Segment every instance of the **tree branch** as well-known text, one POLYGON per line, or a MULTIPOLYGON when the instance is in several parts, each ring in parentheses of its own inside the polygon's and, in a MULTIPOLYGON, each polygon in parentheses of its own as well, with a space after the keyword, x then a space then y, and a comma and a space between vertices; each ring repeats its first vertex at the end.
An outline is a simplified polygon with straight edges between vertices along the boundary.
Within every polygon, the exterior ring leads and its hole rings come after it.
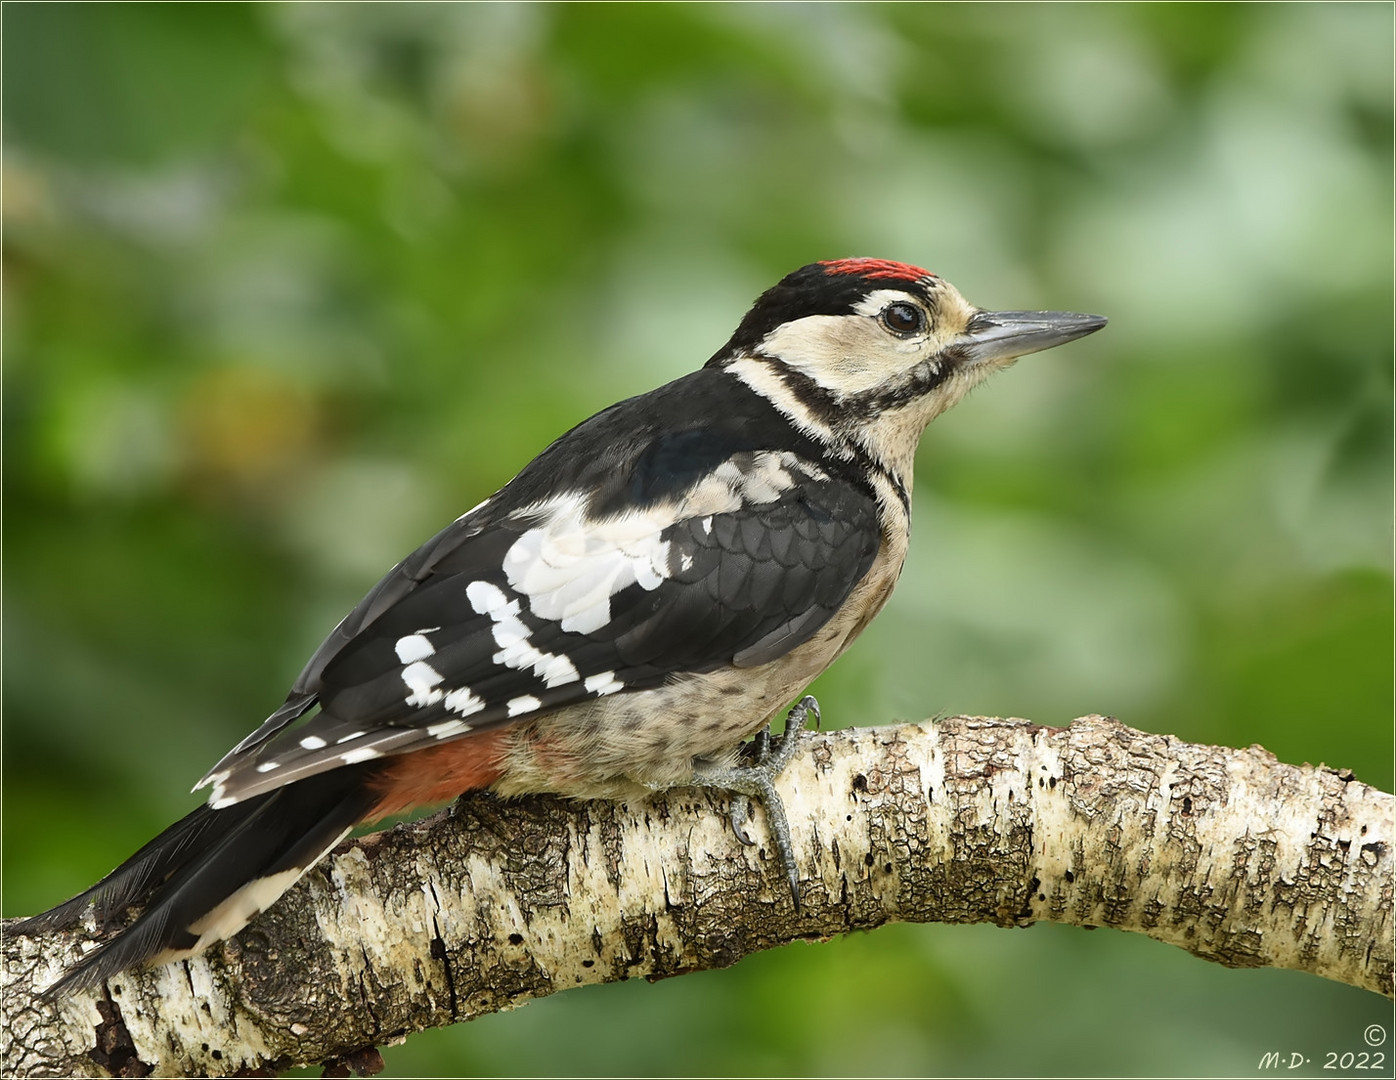
POLYGON ((1263 749, 1222 749, 1134 731, 1104 717, 1084 717, 1063 730, 1016 720, 958 717, 930 723, 809 735, 781 782, 802 868, 802 907, 797 913, 768 847, 742 848, 728 825, 724 799, 693 788, 627 804, 474 796, 429 819, 348 842, 242 934, 199 959, 111 979, 104 1000, 89 994, 53 1003, 36 996, 80 948, 74 937, 4 938, 0 1067, 6 1075, 219 1075, 333 1059, 574 986, 641 976, 655 978, 726 966, 758 949, 901 921, 990 922, 1008 927, 1043 920, 1136 931, 1229 966, 1293 967, 1388 995, 1392 994, 1393 797, 1324 767, 1282 765, 1263 749))

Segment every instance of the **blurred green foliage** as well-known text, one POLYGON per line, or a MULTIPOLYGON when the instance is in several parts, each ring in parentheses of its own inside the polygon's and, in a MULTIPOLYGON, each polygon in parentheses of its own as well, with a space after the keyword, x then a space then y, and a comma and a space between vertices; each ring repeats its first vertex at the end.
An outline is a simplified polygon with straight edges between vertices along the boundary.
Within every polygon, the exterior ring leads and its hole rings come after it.
MULTIPOLYGON (((813 258, 868 254, 930 265, 982 306, 1103 311, 1113 323, 1091 340, 1027 360, 933 426, 923 445, 913 555, 891 608, 817 689, 835 722, 868 724, 954 711, 1021 715, 1052 724, 1100 711, 1146 729, 1348 767, 1389 791, 1392 782, 1391 381, 1392 8, 1388 5, 5 5, 5 914, 31 913, 82 888, 196 801, 183 787, 269 711, 320 637, 390 563, 505 480, 551 437, 600 407, 700 365, 765 285, 813 258)), ((1267 1049, 1306 1051, 1317 1076, 1326 1050, 1358 1049, 1363 1026, 1390 1018, 1374 996, 1283 971, 1228 972, 1146 940, 1069 929, 923 926, 777 951, 701 977, 573 992, 389 1049, 394 1074, 706 1073, 1251 1074, 1267 1049)))

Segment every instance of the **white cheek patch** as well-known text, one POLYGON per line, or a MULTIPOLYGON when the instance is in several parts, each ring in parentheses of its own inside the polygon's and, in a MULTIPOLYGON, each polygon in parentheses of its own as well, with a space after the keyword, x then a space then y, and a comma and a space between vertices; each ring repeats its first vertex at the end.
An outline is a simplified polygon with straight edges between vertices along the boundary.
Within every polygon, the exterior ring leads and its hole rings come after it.
POLYGON ((925 333, 902 339, 883 329, 874 316, 893 300, 907 300, 906 294, 896 290, 877 290, 861 303, 858 314, 808 316, 787 322, 769 333, 754 351, 778 361, 840 397, 850 397, 873 390, 930 358, 937 351, 933 340, 925 333))
MULTIPOLYGON (((506 554, 503 567, 510 585, 528 599, 530 612, 539 617, 558 622, 564 631, 586 634, 596 631, 611 621, 610 598, 635 583, 650 592, 667 580, 671 544, 661 538, 663 528, 672 523, 672 514, 656 513, 633 514, 596 522, 585 520, 579 498, 560 500, 548 521, 525 532, 506 554)), ((570 679, 560 678, 566 670, 559 668, 559 683, 577 678, 574 667, 570 679)))

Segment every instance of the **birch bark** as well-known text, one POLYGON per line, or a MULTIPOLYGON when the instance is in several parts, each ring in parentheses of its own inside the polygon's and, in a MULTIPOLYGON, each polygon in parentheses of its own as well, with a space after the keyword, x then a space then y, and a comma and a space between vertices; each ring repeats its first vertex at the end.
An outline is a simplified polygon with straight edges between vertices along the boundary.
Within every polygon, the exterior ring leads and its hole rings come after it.
POLYGON ((1260 747, 1240 750, 1185 743, 1092 715, 1063 728, 977 716, 807 735, 781 784, 801 866, 802 907, 796 912, 757 815, 754 848, 735 841, 721 796, 693 788, 627 804, 474 796, 429 819, 349 841, 240 935, 196 960, 112 979, 102 996, 84 995, 54 1003, 37 996, 81 946, 70 937, 4 937, 0 1068, 5 1075, 219 1075, 335 1060, 372 1070, 376 1046, 575 986, 634 977, 662 977, 729 965, 755 950, 899 921, 990 922, 1007 927, 1042 920, 1139 932, 1227 966, 1286 966, 1392 995, 1393 798, 1332 769, 1281 764, 1260 747))

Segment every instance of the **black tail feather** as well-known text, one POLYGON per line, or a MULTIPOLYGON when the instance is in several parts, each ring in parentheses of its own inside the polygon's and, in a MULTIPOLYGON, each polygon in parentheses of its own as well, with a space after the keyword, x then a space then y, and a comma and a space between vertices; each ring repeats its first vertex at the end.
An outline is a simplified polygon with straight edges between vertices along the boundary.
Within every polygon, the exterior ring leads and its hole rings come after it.
POLYGON ((130 926, 87 955, 44 993, 50 996, 92 988, 118 972, 170 954, 186 954, 200 946, 200 939, 225 924, 231 927, 203 944, 237 931, 244 923, 271 903, 367 813, 377 796, 367 786, 365 766, 321 774, 220 810, 202 806, 158 836, 91 889, 57 907, 13 926, 13 933, 35 933, 72 927, 92 902, 104 923, 137 903, 145 908, 130 926))
POLYGON ((190 852, 202 849, 210 829, 225 832, 243 819, 258 803, 254 800, 217 812, 204 805, 169 827, 93 886, 56 907, 17 923, 11 930, 16 933, 29 935, 74 928, 90 906, 94 906, 99 926, 106 930, 118 915, 166 880, 186 859, 190 852))

